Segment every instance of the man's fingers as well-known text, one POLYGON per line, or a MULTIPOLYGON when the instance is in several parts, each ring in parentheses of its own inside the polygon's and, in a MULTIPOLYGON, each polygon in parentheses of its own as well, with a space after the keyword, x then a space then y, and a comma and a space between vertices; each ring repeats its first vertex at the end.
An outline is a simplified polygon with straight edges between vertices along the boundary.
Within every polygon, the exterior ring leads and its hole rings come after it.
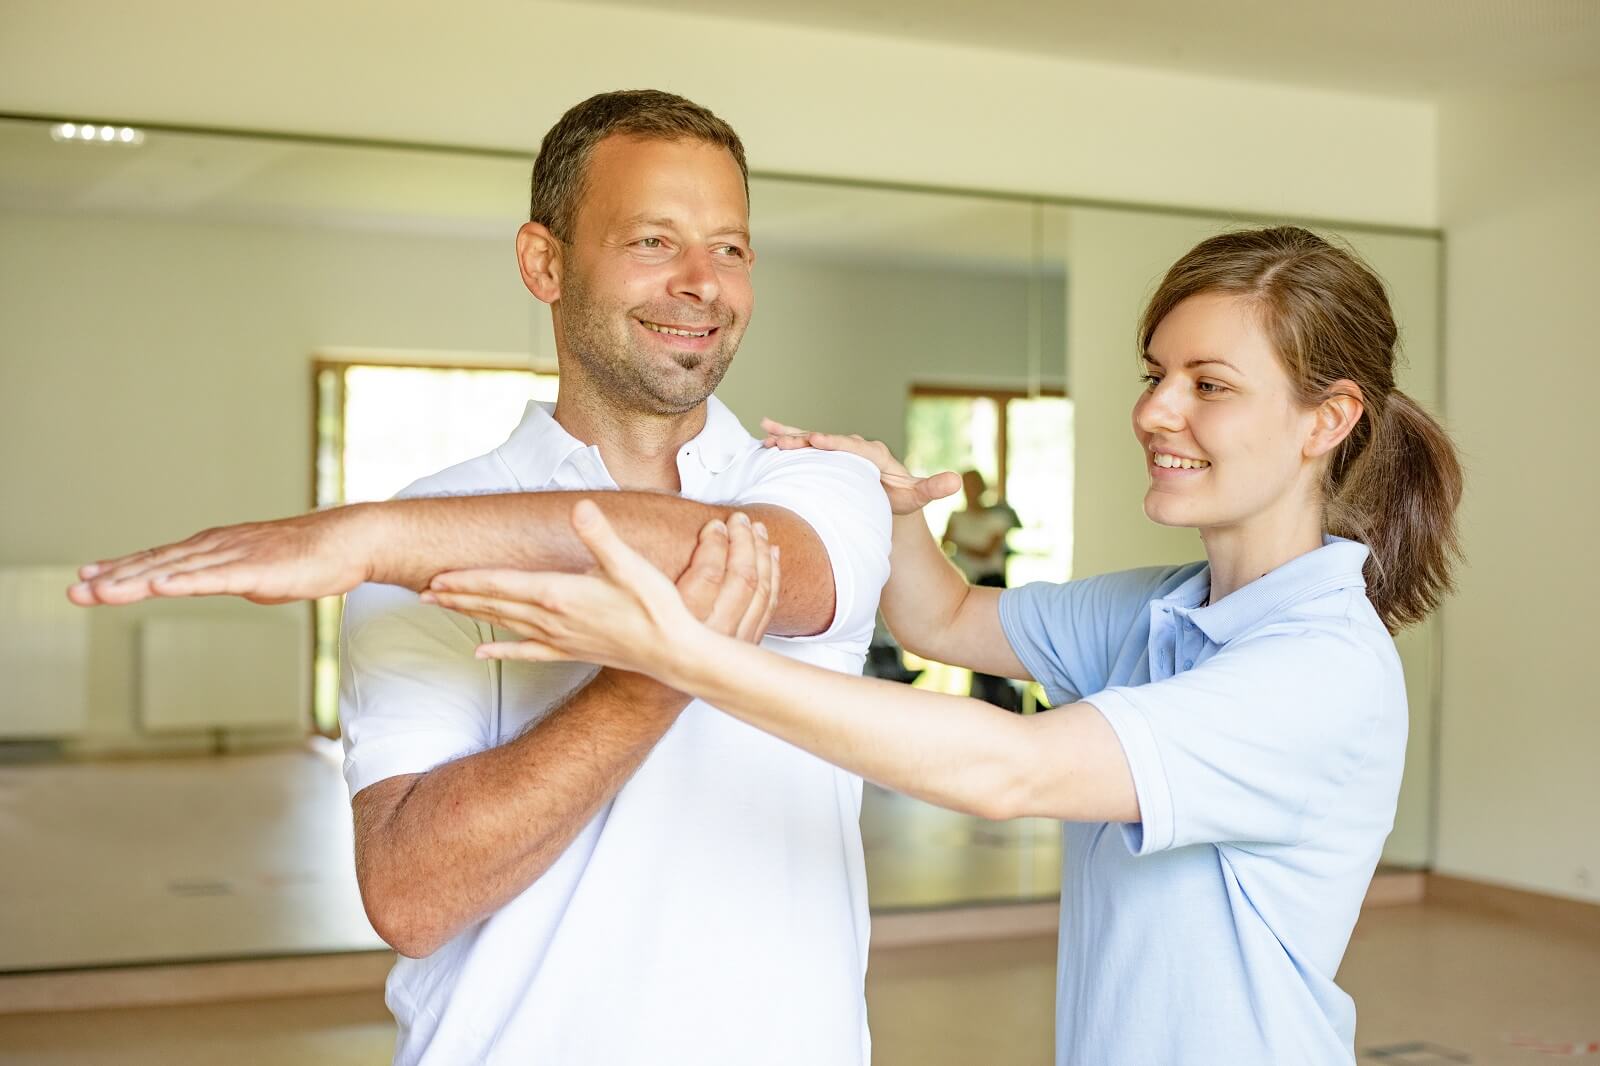
POLYGON ((261 590, 267 575, 257 567, 231 559, 176 572, 158 572, 147 578, 151 595, 162 597, 183 597, 221 595, 247 596, 261 590))
POLYGON ((255 590, 256 583, 268 577, 261 567, 250 564, 247 553, 239 549, 223 549, 214 551, 198 552, 172 559, 163 564, 153 565, 133 576, 121 580, 142 580, 150 584, 154 595, 195 595, 223 593, 245 595, 255 590), (164 589, 177 578, 192 572, 222 570, 212 578, 224 576, 230 581, 229 587, 213 591, 214 581, 208 583, 206 592, 159 591, 157 585, 164 589))
POLYGON ((84 570, 92 570, 93 574, 85 575, 80 569, 80 577, 91 577, 103 580, 126 580, 146 574, 150 570, 177 562, 191 556, 208 552, 217 545, 216 530, 205 530, 180 541, 147 549, 112 559, 89 564, 84 570))
POLYGON ((83 606, 106 605, 127 605, 147 599, 152 595, 148 582, 140 580, 131 580, 118 583, 98 580, 89 582, 81 582, 68 589, 68 597, 73 603, 83 606))

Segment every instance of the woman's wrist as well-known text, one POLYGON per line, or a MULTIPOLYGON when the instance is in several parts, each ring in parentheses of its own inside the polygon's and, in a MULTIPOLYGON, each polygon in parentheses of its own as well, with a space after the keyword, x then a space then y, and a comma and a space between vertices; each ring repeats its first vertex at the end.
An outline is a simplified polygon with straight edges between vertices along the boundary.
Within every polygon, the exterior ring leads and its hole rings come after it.
POLYGON ((705 688, 717 675, 717 664, 726 641, 731 640, 701 623, 671 638, 663 641, 657 646, 662 650, 661 661, 649 671, 664 683, 680 691, 697 696, 703 694, 705 688))

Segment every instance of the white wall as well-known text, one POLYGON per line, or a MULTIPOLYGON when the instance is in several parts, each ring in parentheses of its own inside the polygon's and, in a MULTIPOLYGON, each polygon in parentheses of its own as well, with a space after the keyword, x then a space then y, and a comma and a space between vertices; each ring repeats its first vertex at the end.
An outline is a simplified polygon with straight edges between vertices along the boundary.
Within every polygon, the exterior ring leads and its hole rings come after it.
MULTIPOLYGON (((312 357, 331 348, 500 352, 509 362, 552 350, 547 313, 523 289, 505 241, 173 221, 144 217, 0 213, 0 498, 10 502, 0 529, 0 565, 75 563, 181 537, 209 525, 299 512, 311 505, 312 357)), ((1027 382, 1024 279, 787 259, 774 250, 757 267, 758 313, 721 394, 752 428, 763 413, 903 441, 904 405, 910 383, 968 381, 1013 385, 1027 382)), ((96 610, 91 635, 89 751, 204 745, 208 737, 151 740, 135 728, 137 621, 156 615, 252 616, 261 609, 217 600, 96 610)), ((1060 386, 1060 332, 1045 335, 1056 354, 1046 383, 1060 386)), ((1059 290, 1046 311, 1054 324, 1061 318, 1059 290)))
POLYGON ((463 0, 447 5, 287 0, 265 5, 219 5, 202 0, 112 4, 92 0, 7 0, 0 29, 0 110, 378 137, 529 150, 562 110, 593 92, 645 84, 682 93, 715 108, 739 128, 759 169, 1431 226, 1436 216, 1434 110, 1423 102, 1184 75, 854 34, 605 6, 502 0, 463 0))
MULTIPOLYGON (((1230 226, 1225 218, 1185 218, 1155 213, 1076 208, 1065 211, 1069 312, 1068 318, 1069 392, 1074 398, 1077 422, 1074 506, 1075 526, 1074 571, 1081 575, 1152 564, 1182 562, 1204 557, 1196 533, 1157 525, 1145 518, 1141 503, 1148 481, 1131 430, 1131 407, 1139 392, 1136 329, 1143 307, 1169 265, 1201 239, 1230 226)), ((1435 238, 1346 232, 1342 234, 1385 280, 1400 328, 1406 365, 1398 376, 1402 388, 1437 414, 1440 408, 1439 245, 1435 238)), ((1435 767, 1433 749, 1438 687, 1438 638, 1434 622, 1403 632, 1396 641, 1405 667, 1411 722, 1405 773, 1395 824, 1384 853, 1385 862, 1417 867, 1427 864, 1435 767)))
POLYGON ((1447 100, 1441 107, 1441 203, 1448 234, 1446 391, 1453 424, 1465 454, 1469 476, 1462 518, 1469 565, 1444 613, 1443 715, 1437 867, 1441 872, 1600 902, 1600 706, 1592 673, 1599 587, 1591 561, 1599 511, 1594 490, 1595 371, 1600 362, 1594 311, 1600 269, 1600 79, 1447 100))

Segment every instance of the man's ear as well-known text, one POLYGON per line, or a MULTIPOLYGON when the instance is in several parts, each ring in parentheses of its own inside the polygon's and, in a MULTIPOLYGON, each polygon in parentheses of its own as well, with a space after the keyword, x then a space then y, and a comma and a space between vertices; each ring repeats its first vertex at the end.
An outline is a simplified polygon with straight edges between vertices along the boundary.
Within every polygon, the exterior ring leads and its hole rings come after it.
POLYGON ((521 225, 516 238, 516 252, 521 276, 527 289, 540 301, 550 305, 560 299, 563 270, 563 245, 542 223, 529 222, 521 225))
POLYGON ((1312 433, 1305 446, 1305 455, 1310 458, 1317 458, 1330 453, 1349 436, 1363 415, 1364 403, 1360 387, 1351 381, 1342 379, 1330 387, 1329 392, 1318 406, 1312 433))

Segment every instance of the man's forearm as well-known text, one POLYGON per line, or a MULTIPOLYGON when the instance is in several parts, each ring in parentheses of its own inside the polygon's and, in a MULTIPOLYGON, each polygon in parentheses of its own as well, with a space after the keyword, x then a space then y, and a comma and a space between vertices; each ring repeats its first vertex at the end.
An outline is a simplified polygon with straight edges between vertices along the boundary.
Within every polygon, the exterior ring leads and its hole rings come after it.
MULTIPOLYGON (((365 792, 358 795, 357 867, 369 914, 385 939, 406 955, 424 956, 514 898, 545 873, 605 802, 615 795, 676 718, 689 699, 640 675, 605 670, 531 729, 504 745, 448 763, 412 780, 386 811, 360 811, 365 792)), ((386 803, 381 793, 364 801, 386 803)))
MULTIPOLYGON (((583 572, 595 562, 571 528, 570 514, 578 499, 593 498, 622 538, 674 580, 689 563, 700 529, 714 518, 726 519, 736 508, 702 503, 671 494, 636 491, 554 491, 473 496, 406 499, 351 508, 372 551, 371 580, 420 590, 436 575, 450 570, 495 567, 583 572)), ((824 631, 832 620, 835 604, 834 579, 826 551, 810 527, 787 509, 754 504, 740 509, 766 525, 771 542, 781 550, 784 580, 771 632, 781 635, 805 635, 824 631)))

